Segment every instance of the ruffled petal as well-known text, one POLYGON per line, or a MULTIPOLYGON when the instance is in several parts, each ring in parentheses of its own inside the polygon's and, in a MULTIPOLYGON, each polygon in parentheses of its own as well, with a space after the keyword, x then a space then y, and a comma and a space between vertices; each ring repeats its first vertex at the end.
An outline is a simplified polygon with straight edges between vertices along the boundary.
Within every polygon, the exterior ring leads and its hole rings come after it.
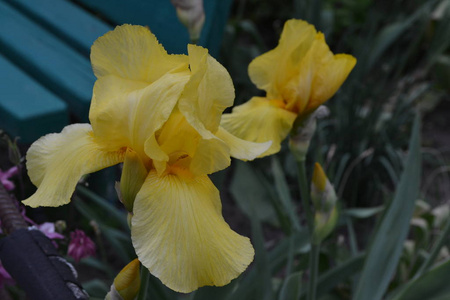
POLYGON ((302 20, 290 20, 285 23, 278 46, 272 50, 265 53, 259 56, 252 61, 249 66, 249 75, 253 83, 259 88, 266 91, 268 98, 275 99, 281 99, 281 92, 285 84, 298 73, 298 65, 313 43, 316 32, 315 27, 302 20))
POLYGON ((270 155, 275 153, 280 150, 282 140, 287 136, 292 127, 296 114, 276 105, 276 103, 260 97, 254 97, 249 101, 234 108, 231 114, 223 114, 221 125, 230 133, 244 140, 260 143, 272 141, 270 148, 258 157, 270 155))
POLYGON ((75 124, 65 127, 61 133, 57 134, 49 134, 41 138, 32 145, 27 153, 27 165, 28 173, 32 182, 38 187, 36 193, 24 201, 24 204, 34 207, 41 206, 58 206, 66 204, 69 202, 78 181, 82 176, 116 164, 122 162, 125 154, 123 149, 113 152, 105 152, 95 139, 90 124, 75 124))
POLYGON ((220 121, 222 113, 225 109, 233 104, 234 98, 234 87, 230 76, 224 67, 208 54, 208 50, 198 46, 188 45, 190 67, 192 75, 186 86, 179 104, 179 109, 186 115, 190 115, 194 118, 201 122, 208 131, 213 132, 217 131, 220 121))
POLYGON ((144 145, 147 139, 153 135, 167 120, 171 114, 180 96, 189 77, 188 71, 172 74, 166 74, 156 81, 149 85, 142 87, 139 83, 110 75, 100 78, 96 83, 94 87, 94 101, 91 110, 90 117, 95 134, 104 146, 109 150, 119 147, 127 146, 131 148, 139 154, 142 158, 145 157, 145 152, 144 145))
POLYGON ((221 205, 218 191, 207 176, 202 176, 191 178, 186 178, 171 174, 160 177, 153 170, 148 176, 134 203, 134 212, 131 229, 132 241, 139 259, 142 263, 146 267, 167 286, 175 291, 188 293, 202 286, 209 285, 223 286, 241 274, 253 260, 254 251, 248 238, 239 235, 232 231, 221 215, 221 205))
POLYGON ((282 91, 283 98, 287 103, 286 108, 301 114, 310 112, 314 110, 333 96, 345 80, 357 61, 353 56, 344 54, 333 55, 325 41, 323 33, 317 33, 313 42, 309 50, 303 58, 298 67, 298 74, 291 79, 284 87, 282 91))
POLYGON ((333 96, 344 82, 356 64, 356 58, 350 55, 344 54, 338 54, 333 56, 332 60, 326 64, 321 65, 314 77, 311 98, 306 109, 308 111, 314 110, 333 96))
POLYGON ((144 81, 150 83, 155 81, 167 72, 175 72, 188 69, 188 60, 186 55, 169 55, 162 46, 158 42, 155 36, 146 27, 126 24, 127 25, 117 26, 114 30, 107 33, 95 41, 91 49, 91 60, 93 69, 95 74, 98 78, 108 75, 114 75, 131 80, 144 81))
POLYGON ((190 170, 193 174, 198 175, 212 174, 213 173, 224 169, 228 167, 231 163, 230 153, 230 149, 228 145, 223 141, 215 136, 212 136, 212 138, 202 139, 199 142, 195 154, 192 159, 190 166, 190 170))
POLYGON ((216 134, 216 136, 226 143, 230 148, 230 153, 232 157, 243 160, 252 160, 256 158, 265 152, 271 147, 272 141, 270 141, 263 143, 256 143, 244 140, 237 137, 233 135, 226 130, 222 127, 220 127, 216 134))

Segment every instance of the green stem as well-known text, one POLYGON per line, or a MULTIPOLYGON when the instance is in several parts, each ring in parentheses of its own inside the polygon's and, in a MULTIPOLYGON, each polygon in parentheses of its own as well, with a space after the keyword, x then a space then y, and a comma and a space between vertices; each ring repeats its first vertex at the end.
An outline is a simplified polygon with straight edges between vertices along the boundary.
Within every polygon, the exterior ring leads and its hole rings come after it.
POLYGON ((447 238, 450 233, 450 219, 449 219, 446 224, 441 234, 438 239, 433 246, 429 255, 418 271, 414 277, 415 279, 419 277, 425 273, 435 261, 435 260, 444 244, 447 238))
POLYGON ((306 174, 305 161, 299 161, 298 164, 299 188, 300 187, 301 198, 303 209, 306 215, 307 222, 308 228, 310 235, 311 240, 314 229, 314 216, 310 206, 310 195, 308 185, 308 180, 306 174))
POLYGON ((316 298, 316 289, 318 273, 318 268, 320 244, 312 244, 311 247, 310 256, 309 267, 310 271, 310 275, 308 289, 308 295, 307 299, 310 300, 315 300, 316 298))
POLYGON ((303 210, 306 216, 311 245, 309 265, 309 270, 310 278, 308 287, 307 300, 316 300, 316 289, 317 281, 318 265, 320 245, 313 242, 314 232, 314 214, 311 208, 310 203, 310 194, 308 186, 308 180, 306 174, 305 161, 303 160, 297 162, 298 166, 298 171, 300 191, 301 194, 303 210))
POLYGON ((141 264, 140 270, 140 274, 141 284, 137 300, 145 300, 148 298, 147 295, 148 288, 150 280, 150 276, 149 272, 147 268, 141 264))

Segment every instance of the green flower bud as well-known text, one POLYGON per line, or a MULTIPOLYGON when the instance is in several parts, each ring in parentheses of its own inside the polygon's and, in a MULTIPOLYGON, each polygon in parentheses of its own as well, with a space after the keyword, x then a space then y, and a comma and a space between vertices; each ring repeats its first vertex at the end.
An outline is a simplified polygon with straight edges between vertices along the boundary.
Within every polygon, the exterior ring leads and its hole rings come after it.
POLYGON ((147 176, 148 172, 144 164, 139 156, 136 152, 129 148, 128 147, 125 157, 120 183, 119 185, 116 185, 116 190, 118 190, 119 200, 123 203, 125 207, 129 212, 133 212, 133 206, 135 198, 137 194, 141 188, 147 176))
POLYGON ((313 241, 318 244, 325 239, 334 228, 338 219, 338 210, 336 206, 337 199, 338 199, 334 189, 327 177, 320 164, 316 163, 315 166, 312 179, 311 192, 311 199, 315 209, 314 228, 313 241))

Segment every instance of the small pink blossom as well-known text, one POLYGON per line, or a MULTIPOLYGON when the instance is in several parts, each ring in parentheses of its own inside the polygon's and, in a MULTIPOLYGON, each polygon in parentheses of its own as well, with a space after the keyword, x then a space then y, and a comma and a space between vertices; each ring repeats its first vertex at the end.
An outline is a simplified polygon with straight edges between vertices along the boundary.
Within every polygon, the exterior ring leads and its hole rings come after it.
POLYGON ((71 240, 68 249, 68 255, 75 259, 76 262, 79 262, 82 258, 95 255, 96 247, 93 241, 81 230, 76 230, 71 233, 71 240))
POLYGON ((50 239, 62 239, 65 237, 55 231, 55 224, 50 222, 46 222, 36 226, 36 227, 50 239))
POLYGON ((19 168, 16 166, 15 166, 4 172, 0 169, 0 181, 4 186, 6 190, 10 191, 14 189, 15 187, 14 183, 12 181, 8 180, 13 176, 19 173, 19 168))

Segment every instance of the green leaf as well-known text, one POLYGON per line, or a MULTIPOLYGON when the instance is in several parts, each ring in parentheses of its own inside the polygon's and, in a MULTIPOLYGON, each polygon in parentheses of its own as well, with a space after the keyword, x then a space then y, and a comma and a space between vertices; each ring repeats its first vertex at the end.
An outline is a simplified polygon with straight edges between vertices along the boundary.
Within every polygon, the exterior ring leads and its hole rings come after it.
POLYGON ((348 209, 344 210, 341 212, 343 216, 347 216, 360 219, 371 217, 384 210, 384 206, 376 206, 378 207, 362 208, 356 208, 348 209))
POLYGON ((275 182, 275 185, 278 196, 285 210, 289 217, 292 224, 296 230, 300 230, 300 224, 298 218, 296 214, 296 208, 292 200, 287 182, 279 161, 275 155, 272 158, 272 170, 275 182))
POLYGON ((106 283, 98 279, 94 279, 89 281, 82 283, 82 287, 86 290, 90 297, 105 297, 108 291, 109 293, 110 287, 106 283))
POLYGON ((280 300, 296 300, 299 298, 301 290, 301 284, 302 272, 297 272, 292 274, 285 279, 281 288, 279 297, 277 298, 280 300))
MULTIPOLYGON (((241 300, 258 299, 260 298, 253 297, 256 291, 261 288, 261 283, 259 269, 253 266, 237 285, 236 289, 227 300, 241 300)), ((270 274, 274 274, 280 271, 285 265, 289 253, 289 249, 291 241, 291 237, 285 238, 273 249, 268 254, 270 274)), ((293 235, 294 253, 305 253, 309 251, 309 235, 306 229, 302 229, 299 233, 295 232, 293 235)))
POLYGON ((424 15, 428 15, 431 5, 435 3, 434 1, 428 1, 407 18, 401 21, 389 24, 383 28, 378 35, 375 40, 370 52, 369 57, 368 70, 379 60, 386 50, 400 38, 418 19, 424 15))
POLYGON ((208 300, 212 299, 217 300, 222 300, 233 299, 229 297, 233 291, 236 287, 238 281, 239 280, 235 279, 228 284, 222 287, 208 286, 202 287, 195 292, 195 296, 192 298, 195 300, 208 300))
POLYGON ((395 293, 395 296, 394 296, 388 300, 421 300, 425 299, 430 300, 438 300, 450 299, 450 286, 449 282, 450 274, 450 261, 448 261, 426 273, 417 279, 408 283, 395 293))
POLYGON ((270 271, 268 255, 264 245, 264 238, 262 230, 262 225, 254 216, 251 221, 252 221, 252 238, 255 249, 255 267, 259 276, 259 280, 258 280, 261 284, 260 288, 257 291, 258 296, 257 299, 265 300, 269 300, 273 299, 273 293, 271 279, 271 273, 270 271))
POLYGON ((254 217, 261 222, 268 222, 273 225, 278 225, 278 220, 271 201, 270 191, 268 189, 268 184, 263 182, 253 169, 252 171, 250 164, 238 161, 235 161, 236 167, 234 177, 230 188, 233 196, 240 209, 250 218, 254 217))
POLYGON ((128 222, 127 221, 126 212, 115 207, 110 203, 106 200, 96 194, 85 187, 78 185, 77 190, 81 196, 82 195, 90 200, 91 200, 108 215, 108 219, 112 218, 119 222, 124 229, 129 230, 128 222))
POLYGON ((410 222, 418 195, 420 181, 421 165, 420 140, 420 117, 416 115, 409 144, 409 152, 403 172, 393 200, 383 217, 380 225, 375 234, 368 252, 364 267, 353 300, 378 300, 382 298, 396 269, 403 248, 403 244, 408 234, 410 222))
MULTIPOLYGON (((361 253, 349 259, 343 263, 330 270, 327 271, 320 276, 319 275, 317 286, 317 296, 320 297, 325 295, 329 291, 340 283, 348 279, 355 274, 360 271, 364 264, 365 254, 361 253)), ((302 299, 306 298, 305 297, 305 292, 302 292, 302 299)))

